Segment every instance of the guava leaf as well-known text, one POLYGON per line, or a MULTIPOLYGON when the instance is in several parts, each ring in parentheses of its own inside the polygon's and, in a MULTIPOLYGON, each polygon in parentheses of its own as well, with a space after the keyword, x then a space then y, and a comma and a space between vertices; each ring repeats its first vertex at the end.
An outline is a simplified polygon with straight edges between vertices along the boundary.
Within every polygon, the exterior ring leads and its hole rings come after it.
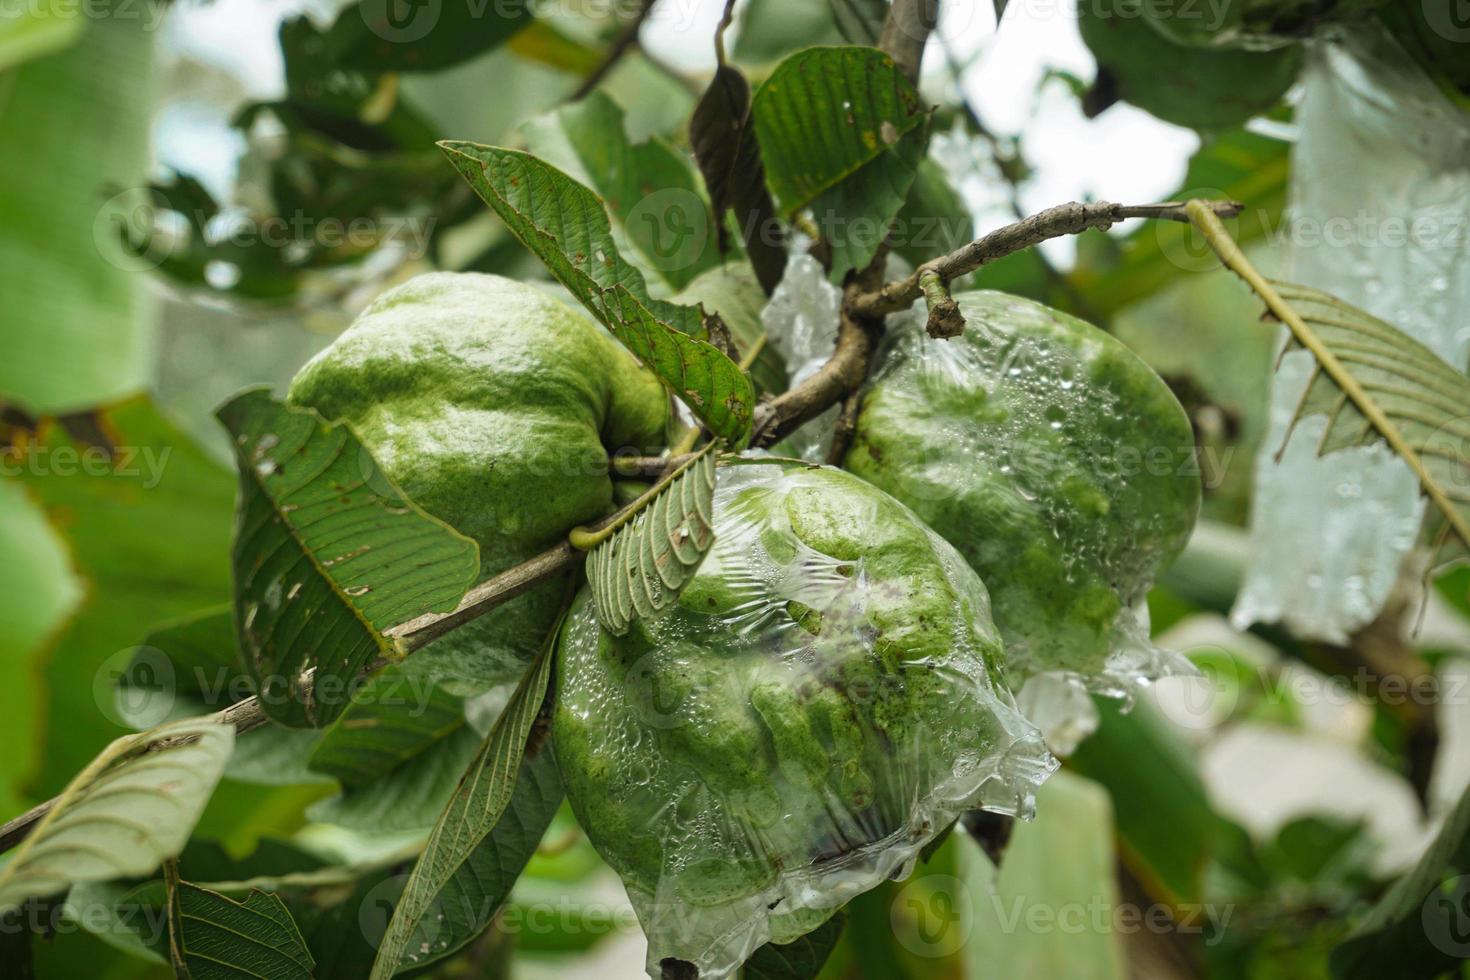
POLYGON ((170 953, 177 975, 192 980, 234 980, 242 975, 277 980, 311 980, 314 961, 295 922, 284 902, 274 894, 252 889, 239 901, 179 879, 173 867, 166 876, 168 895, 170 953))
POLYGON ((775 206, 766 184, 765 172, 751 114, 749 83, 738 69, 722 64, 692 112, 689 140, 709 193, 721 253, 728 251, 727 230, 723 219, 726 211, 733 211, 748 257, 765 294, 769 296, 780 282, 786 265, 786 250, 780 238, 775 206))
POLYGON ((619 255, 604 206, 593 192, 538 158, 519 151, 448 140, 439 145, 480 197, 500 216, 515 236, 547 266, 548 270, 666 384, 712 432, 738 448, 748 438, 754 398, 751 382, 731 359, 707 341, 702 310, 652 298, 641 273, 619 255))
POLYGON ((306 815, 314 822, 331 824, 366 833, 423 833, 432 828, 451 798, 466 768, 477 755, 483 740, 473 728, 464 722, 441 738, 422 746, 418 753, 381 772, 375 779, 345 783, 341 792, 312 803, 306 815))
POLYGON ((914 87, 886 54, 869 47, 825 47, 801 51, 783 61, 756 93, 753 104, 756 134, 765 163, 768 181, 782 211, 790 216, 810 207, 818 229, 833 255, 831 274, 838 280, 849 269, 865 265, 875 254, 890 221, 898 214, 913 182, 926 145, 928 116, 914 87))
POLYGON ((624 108, 599 89, 582 100, 532 120, 522 126, 530 151, 600 195, 613 219, 618 243, 629 245, 630 256, 647 275, 663 281, 673 290, 683 289, 695 276, 719 263, 719 255, 711 240, 709 209, 699 191, 698 180, 687 156, 656 135, 636 145, 626 135, 624 108))
POLYGON ((478 575, 478 546, 417 507, 396 488, 346 424, 327 424, 316 413, 283 405, 263 390, 252 390, 225 404, 216 415, 234 437, 240 480, 233 554, 236 628, 242 656, 257 685, 265 711, 275 720, 297 727, 318 727, 331 721, 346 708, 349 685, 374 657, 392 655, 392 645, 382 631, 426 612, 450 612, 478 575))
POLYGON ((652 620, 674 605, 713 544, 713 501, 715 486, 715 455, 709 449, 650 491, 652 499, 632 520, 591 551, 585 568, 599 622, 613 635, 625 635, 634 620, 652 620))
POLYGON ((367 786, 403 764, 418 757, 430 747, 452 736, 465 725, 464 699, 451 694, 422 676, 406 674, 400 667, 391 666, 376 674, 328 729, 310 756, 309 768, 335 777, 346 787, 367 786))
POLYGON ((495 723, 434 828, 394 910, 373 965, 371 980, 387 980, 403 969, 411 969, 441 954, 442 925, 450 915, 492 916, 537 844, 530 841, 528 850, 508 846, 501 854, 499 827, 509 807, 514 818, 508 826, 524 846, 532 835, 539 842, 540 833, 530 830, 535 821, 520 824, 521 812, 511 807, 520 778, 536 762, 552 755, 539 738, 531 745, 532 730, 547 697, 559 620, 495 723), (495 849, 500 872, 481 866, 486 856, 478 854, 483 842, 495 849))
POLYGON ((498 47, 534 19, 532 4, 445 2, 402 4, 395 0, 361 0, 347 5, 320 39, 322 70, 353 69, 374 75, 389 72, 436 71, 462 63, 498 47))
POLYGON ((1467 892, 1470 888, 1470 789, 1462 796, 1417 864, 1397 880, 1331 955, 1331 973, 1342 980, 1373 980, 1378 977, 1429 978, 1453 972, 1465 957, 1464 911, 1467 892))
POLYGON ((1315 358, 1311 374, 1292 416, 1292 426, 1307 416, 1326 415, 1327 422, 1318 447, 1320 455, 1351 447, 1385 443, 1413 469, 1423 491, 1441 516, 1433 535, 1440 559, 1447 561, 1470 552, 1470 394, 1470 378, 1398 328, 1317 289, 1264 279, 1252 266, 1216 216, 1199 202, 1190 202, 1190 215, 1227 267, 1236 272, 1262 298, 1270 315, 1286 325, 1291 335, 1284 352, 1304 348, 1315 358))
POLYGON ((26 61, 52 53, 74 43, 86 26, 86 21, 75 8, 56 7, 41 11, 33 7, 23 7, 0 20, 0 71, 11 68, 26 61))
POLYGON ((53 895, 76 883, 145 875, 181 851, 221 776, 234 744, 234 728, 204 719, 191 719, 116 739, 71 782, 0 871, 0 911, 21 905, 27 898, 53 895))
POLYGON ((809 980, 818 976, 841 937, 847 920, 839 913, 810 933, 787 944, 769 943, 759 948, 744 965, 742 976, 747 980, 809 980))
POLYGON ((844 39, 854 45, 876 46, 889 8, 889 0, 829 0, 833 18, 844 39))

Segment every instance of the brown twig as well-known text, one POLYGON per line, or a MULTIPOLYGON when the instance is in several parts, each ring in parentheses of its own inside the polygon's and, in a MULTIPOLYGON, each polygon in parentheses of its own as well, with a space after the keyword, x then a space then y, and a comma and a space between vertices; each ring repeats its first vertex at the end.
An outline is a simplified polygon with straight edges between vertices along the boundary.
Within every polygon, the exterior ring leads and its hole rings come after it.
POLYGON ((602 61, 583 80, 572 94, 568 97, 568 101, 575 102, 587 96, 600 85, 627 53, 637 46, 641 29, 656 4, 656 0, 642 0, 641 6, 631 21, 624 25, 612 42, 602 61))
MULTIPOLYGON (((948 283, 986 264, 1053 238, 1080 233, 1092 229, 1105 230, 1118 222, 1132 218, 1146 218, 1187 222, 1191 220, 1183 202, 1131 206, 1107 202, 1086 203, 1072 202, 1045 210, 983 236, 949 254, 923 264, 905 279, 887 284, 875 292, 856 297, 848 304, 860 315, 881 316, 909 308, 922 294, 921 277, 936 272, 943 283, 948 283)), ((1231 217, 1239 213, 1242 206, 1235 202, 1210 202, 1211 209, 1220 217, 1231 217)))

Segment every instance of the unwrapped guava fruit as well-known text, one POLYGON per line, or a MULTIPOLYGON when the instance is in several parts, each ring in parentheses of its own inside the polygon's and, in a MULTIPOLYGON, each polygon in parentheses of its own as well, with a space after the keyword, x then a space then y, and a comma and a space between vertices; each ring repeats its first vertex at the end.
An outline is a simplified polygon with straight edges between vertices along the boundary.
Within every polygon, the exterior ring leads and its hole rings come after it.
MULTIPOLYGON (((669 404, 665 390, 612 336, 579 312, 533 287, 497 276, 438 272, 420 276, 377 297, 341 336, 305 366, 290 385, 288 401, 350 424, 374 457, 362 460, 368 478, 374 462, 420 506, 479 543, 483 579, 526 560, 564 537, 569 528, 598 519, 613 510, 613 486, 607 470, 609 453, 626 447, 648 452, 663 444, 669 404)), ((466 694, 516 678, 539 647, 558 612, 562 583, 549 582, 432 644, 410 661, 414 670, 425 670, 466 694)))
POLYGON ((601 629, 586 591, 575 603, 559 642, 553 738, 569 799, 593 844, 622 878, 650 940, 649 973, 726 978, 762 943, 790 941, 818 926, 855 895, 908 871, 920 849, 967 808, 1029 814, 1033 790, 1055 765, 1034 728, 1017 713, 999 680, 1002 652, 983 584, 954 549, 893 498, 849 474, 829 468, 763 464, 722 469, 715 501, 715 546, 671 612, 616 638, 601 629))
POLYGON ((967 324, 960 338, 931 340, 915 320, 894 330, 864 401, 844 467, 901 500, 958 549, 985 582, 1005 645, 1007 679, 1014 689, 1038 672, 1065 672, 1086 679, 1095 689, 1120 693, 1130 685, 1126 674, 1168 672, 1157 664, 1139 663, 1135 640, 1146 645, 1146 634, 1131 614, 1159 571, 1182 550, 1197 517, 1201 488, 1189 419, 1162 379, 1119 341, 1085 322, 1027 299, 988 290, 955 295, 967 324))

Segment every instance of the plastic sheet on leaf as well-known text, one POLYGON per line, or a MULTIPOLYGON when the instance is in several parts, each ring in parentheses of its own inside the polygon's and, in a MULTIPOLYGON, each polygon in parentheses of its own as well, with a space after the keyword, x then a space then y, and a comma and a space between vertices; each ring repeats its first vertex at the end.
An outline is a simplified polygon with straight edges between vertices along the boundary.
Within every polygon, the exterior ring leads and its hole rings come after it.
MULTIPOLYGON (((1455 107, 1375 24, 1316 47, 1305 74, 1305 95, 1297 114, 1301 134, 1293 158, 1291 279, 1327 291, 1396 325, 1463 371, 1470 351, 1470 234, 1470 114, 1455 107)), ((1238 629, 1259 621, 1282 621, 1298 636, 1340 643, 1372 620, 1383 607, 1413 547, 1425 505, 1410 469, 1384 447, 1354 448, 1319 457, 1315 451, 1326 419, 1305 419, 1294 432, 1279 463, 1274 458, 1311 366, 1310 353, 1288 355, 1273 388, 1272 431, 1258 463, 1252 521, 1253 558, 1231 619, 1238 629)))
POLYGON ((759 464, 724 468, 715 497, 716 545, 672 612, 617 639, 601 630, 585 592, 578 600, 561 636, 554 739, 569 798, 598 851, 619 873, 649 937, 649 975, 659 977, 669 959, 693 965, 701 978, 726 978, 765 941, 788 942, 816 927, 857 894, 909 872, 920 850, 961 812, 978 807, 1029 817, 1035 789, 1056 766, 1036 730, 1019 714, 998 679, 1001 648, 983 584, 957 553, 901 504, 848 473, 828 468, 759 464))
POLYGON ((918 320, 893 325, 861 413, 845 467, 898 497, 952 543, 985 580, 1006 645, 1007 677, 1013 688, 1039 674, 1061 672, 1095 692, 1126 698, 1143 681, 1194 670, 1183 657, 1154 647, 1137 610, 1157 571, 1181 551, 1194 524, 1201 493, 1189 420, 1160 377, 1119 342, 1086 323, 1026 299, 991 291, 956 294, 967 323, 964 335, 949 341, 929 339, 918 320))

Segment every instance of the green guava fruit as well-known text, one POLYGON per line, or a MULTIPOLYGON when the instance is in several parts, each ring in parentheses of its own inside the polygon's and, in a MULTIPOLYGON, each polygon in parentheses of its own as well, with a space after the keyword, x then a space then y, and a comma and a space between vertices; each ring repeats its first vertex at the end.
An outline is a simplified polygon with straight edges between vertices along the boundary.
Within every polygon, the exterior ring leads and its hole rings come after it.
POLYGON ((1098 62, 1100 83, 1105 79, 1115 95, 1167 122, 1207 131, 1230 129, 1275 106, 1297 78, 1302 53, 1295 47, 1272 51, 1207 50, 1183 46, 1164 37, 1145 20, 1138 0, 1082 0, 1078 8, 1080 34, 1098 62))
MULTIPOLYGON (((1370 16, 1386 0, 1130 0, 1155 31, 1181 45, 1262 51, 1293 44, 1311 36, 1323 28, 1370 16)), ((1085 4, 1100 0, 1081 0, 1085 4)))
POLYGON ((964 334, 951 340, 931 340, 915 322, 893 331, 862 406, 844 467, 902 501, 959 550, 987 585, 1013 688, 1035 673, 1058 670, 1101 681, 1113 651, 1124 645, 1119 632, 1133 625, 1130 608, 1144 596, 1157 572, 1182 551, 1198 513, 1201 491, 1190 421, 1164 382, 1123 344, 1090 324, 1030 300, 989 290, 955 295, 966 322, 964 334))
MULTIPOLYGON (((288 401, 350 424, 383 470, 413 501, 479 543, 482 580, 521 562, 555 543, 572 527, 595 520, 613 509, 613 486, 608 474, 608 453, 626 447, 649 452, 664 444, 669 402, 663 387, 608 333, 577 311, 531 286, 497 276, 431 272, 378 296, 343 334, 301 369, 289 388, 288 401)), ((558 611, 561 583, 549 582, 428 646, 409 662, 467 693, 517 676, 543 640, 558 611)))
POLYGON ((577 598, 559 642, 553 739, 569 800, 593 844, 621 877, 650 939, 649 972, 657 978, 666 959, 694 964, 702 978, 727 976, 762 942, 788 942, 816 927, 851 897, 908 868, 918 850, 963 810, 982 805, 1009 812, 1027 811, 1031 793, 1054 764, 1034 728, 1017 713, 998 678, 1002 653, 982 582, 953 549, 893 498, 839 469, 764 465, 723 468, 715 500, 715 545, 672 612, 616 638, 600 628, 587 591, 577 598))

